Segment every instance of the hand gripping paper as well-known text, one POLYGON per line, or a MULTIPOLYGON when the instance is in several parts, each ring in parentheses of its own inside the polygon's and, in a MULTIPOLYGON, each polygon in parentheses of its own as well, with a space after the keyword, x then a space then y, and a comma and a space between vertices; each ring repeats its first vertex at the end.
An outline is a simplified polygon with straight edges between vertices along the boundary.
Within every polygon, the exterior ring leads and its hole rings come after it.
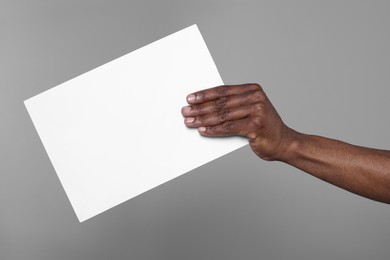
POLYGON ((188 129, 184 124, 181 109, 186 103, 186 95, 198 90, 223 84, 215 65, 197 26, 193 25, 105 64, 35 96, 24 102, 49 157, 80 222, 90 218, 125 201, 243 146, 247 143, 239 137, 225 139, 200 137, 196 129, 188 129))

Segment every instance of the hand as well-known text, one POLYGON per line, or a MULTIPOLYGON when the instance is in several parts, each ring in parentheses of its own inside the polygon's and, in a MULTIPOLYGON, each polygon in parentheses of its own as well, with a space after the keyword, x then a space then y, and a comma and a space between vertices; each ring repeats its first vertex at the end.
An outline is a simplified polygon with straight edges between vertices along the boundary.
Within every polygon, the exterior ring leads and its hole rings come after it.
POLYGON ((261 158, 265 160, 282 160, 292 143, 294 131, 286 126, 259 84, 244 84, 242 85, 225 85, 196 92, 187 96, 187 101, 190 106, 183 107, 181 112, 185 118, 185 123, 187 127, 198 128, 199 133, 204 136, 228 136, 237 135, 247 137, 253 151, 261 158))

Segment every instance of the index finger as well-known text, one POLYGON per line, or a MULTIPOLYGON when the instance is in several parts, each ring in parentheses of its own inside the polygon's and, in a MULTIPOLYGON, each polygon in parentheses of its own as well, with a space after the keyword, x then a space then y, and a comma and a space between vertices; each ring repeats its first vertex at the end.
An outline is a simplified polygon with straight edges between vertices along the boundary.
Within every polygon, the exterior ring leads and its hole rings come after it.
POLYGON ((248 91, 252 91, 257 89, 261 89, 260 85, 258 84, 242 84, 240 85, 223 85, 203 90, 193 93, 187 96, 187 102, 190 104, 197 104, 205 102, 214 100, 218 98, 223 97, 234 95, 236 95, 244 93, 248 91))

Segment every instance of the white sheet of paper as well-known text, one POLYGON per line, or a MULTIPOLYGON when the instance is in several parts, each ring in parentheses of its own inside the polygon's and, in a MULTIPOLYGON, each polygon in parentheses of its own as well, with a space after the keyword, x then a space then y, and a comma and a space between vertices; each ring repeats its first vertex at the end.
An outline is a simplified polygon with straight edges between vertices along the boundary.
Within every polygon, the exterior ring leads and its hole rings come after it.
POLYGON ((223 84, 215 65, 196 24, 187 28, 159 40, 72 79, 25 101, 27 109, 49 157, 80 222, 90 218, 144 192, 243 146, 247 143, 244 139, 237 137, 225 139, 200 137, 196 129, 188 129, 184 124, 180 110, 186 103, 186 95, 198 90, 223 84))

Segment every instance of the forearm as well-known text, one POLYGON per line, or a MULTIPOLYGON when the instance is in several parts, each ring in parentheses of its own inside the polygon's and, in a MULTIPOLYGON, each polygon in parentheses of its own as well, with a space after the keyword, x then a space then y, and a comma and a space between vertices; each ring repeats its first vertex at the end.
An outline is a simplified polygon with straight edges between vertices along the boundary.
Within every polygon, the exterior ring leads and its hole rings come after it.
POLYGON ((292 130, 292 141, 283 157, 279 159, 314 176, 339 187, 349 191, 371 199, 387 203, 390 203, 390 151, 379 150, 361 147, 339 141, 318 136, 302 134, 292 130))

